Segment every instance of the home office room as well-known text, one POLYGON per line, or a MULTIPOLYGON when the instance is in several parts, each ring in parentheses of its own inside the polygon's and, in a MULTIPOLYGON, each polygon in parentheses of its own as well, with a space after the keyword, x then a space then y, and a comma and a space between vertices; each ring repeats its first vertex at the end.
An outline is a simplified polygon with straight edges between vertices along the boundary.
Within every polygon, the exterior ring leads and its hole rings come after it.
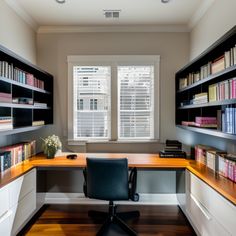
POLYGON ((11 235, 151 235, 201 235, 218 236, 235 235, 236 197, 236 122, 236 18, 235 14, 236 4, 235 0, 151 0, 129 1, 33 0, 0 0, 0 172, 0 235, 6 236, 11 235))

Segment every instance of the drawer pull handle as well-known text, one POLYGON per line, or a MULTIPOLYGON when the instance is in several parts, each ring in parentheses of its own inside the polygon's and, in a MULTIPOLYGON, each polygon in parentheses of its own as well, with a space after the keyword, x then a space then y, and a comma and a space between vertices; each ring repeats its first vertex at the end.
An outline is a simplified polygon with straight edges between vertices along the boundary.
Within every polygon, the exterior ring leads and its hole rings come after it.
POLYGON ((203 205, 190 193, 190 196, 195 203, 207 219, 209 222, 211 219, 211 217, 203 205))
POLYGON ((12 210, 9 210, 7 211, 2 215, 0 219, 0 223, 1 223, 6 219, 12 214, 12 210))

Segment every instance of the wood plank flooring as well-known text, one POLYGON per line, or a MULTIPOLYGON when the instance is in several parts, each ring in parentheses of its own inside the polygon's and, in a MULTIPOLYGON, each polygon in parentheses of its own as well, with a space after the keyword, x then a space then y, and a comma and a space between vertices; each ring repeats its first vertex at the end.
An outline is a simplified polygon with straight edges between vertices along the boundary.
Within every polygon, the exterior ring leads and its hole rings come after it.
MULTIPOLYGON (((18 235, 37 236, 74 236, 78 235, 81 236, 91 236, 96 234, 103 222, 103 218, 92 219, 88 217, 88 211, 91 210, 107 211, 107 207, 103 205, 47 205, 29 223, 18 235)), ((137 219, 133 219, 125 222, 141 236, 150 236, 154 235, 159 236, 191 236, 196 235, 186 218, 178 206, 118 206, 118 212, 138 210, 140 211, 140 217, 137 219)), ((114 226, 111 226, 107 235, 111 236, 120 235, 126 235, 121 230, 114 226)))

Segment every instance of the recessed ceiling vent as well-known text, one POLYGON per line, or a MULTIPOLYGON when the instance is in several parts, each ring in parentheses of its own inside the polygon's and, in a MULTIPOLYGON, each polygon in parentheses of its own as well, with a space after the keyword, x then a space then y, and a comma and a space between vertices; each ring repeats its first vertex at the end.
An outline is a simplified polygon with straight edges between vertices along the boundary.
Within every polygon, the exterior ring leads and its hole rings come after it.
POLYGON ((104 14, 105 18, 110 19, 119 19, 121 10, 104 10, 104 14))

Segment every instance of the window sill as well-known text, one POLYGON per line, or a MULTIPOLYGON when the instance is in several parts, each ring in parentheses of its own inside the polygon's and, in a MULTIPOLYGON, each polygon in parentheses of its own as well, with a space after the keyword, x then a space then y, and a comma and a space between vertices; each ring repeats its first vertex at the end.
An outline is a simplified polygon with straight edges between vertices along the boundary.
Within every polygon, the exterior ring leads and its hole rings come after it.
POLYGON ((74 145, 85 146, 87 144, 95 144, 99 143, 104 144, 125 144, 146 143, 157 143, 161 140, 158 139, 154 139, 156 140, 91 140, 87 141, 73 140, 68 140, 68 145, 74 145))

